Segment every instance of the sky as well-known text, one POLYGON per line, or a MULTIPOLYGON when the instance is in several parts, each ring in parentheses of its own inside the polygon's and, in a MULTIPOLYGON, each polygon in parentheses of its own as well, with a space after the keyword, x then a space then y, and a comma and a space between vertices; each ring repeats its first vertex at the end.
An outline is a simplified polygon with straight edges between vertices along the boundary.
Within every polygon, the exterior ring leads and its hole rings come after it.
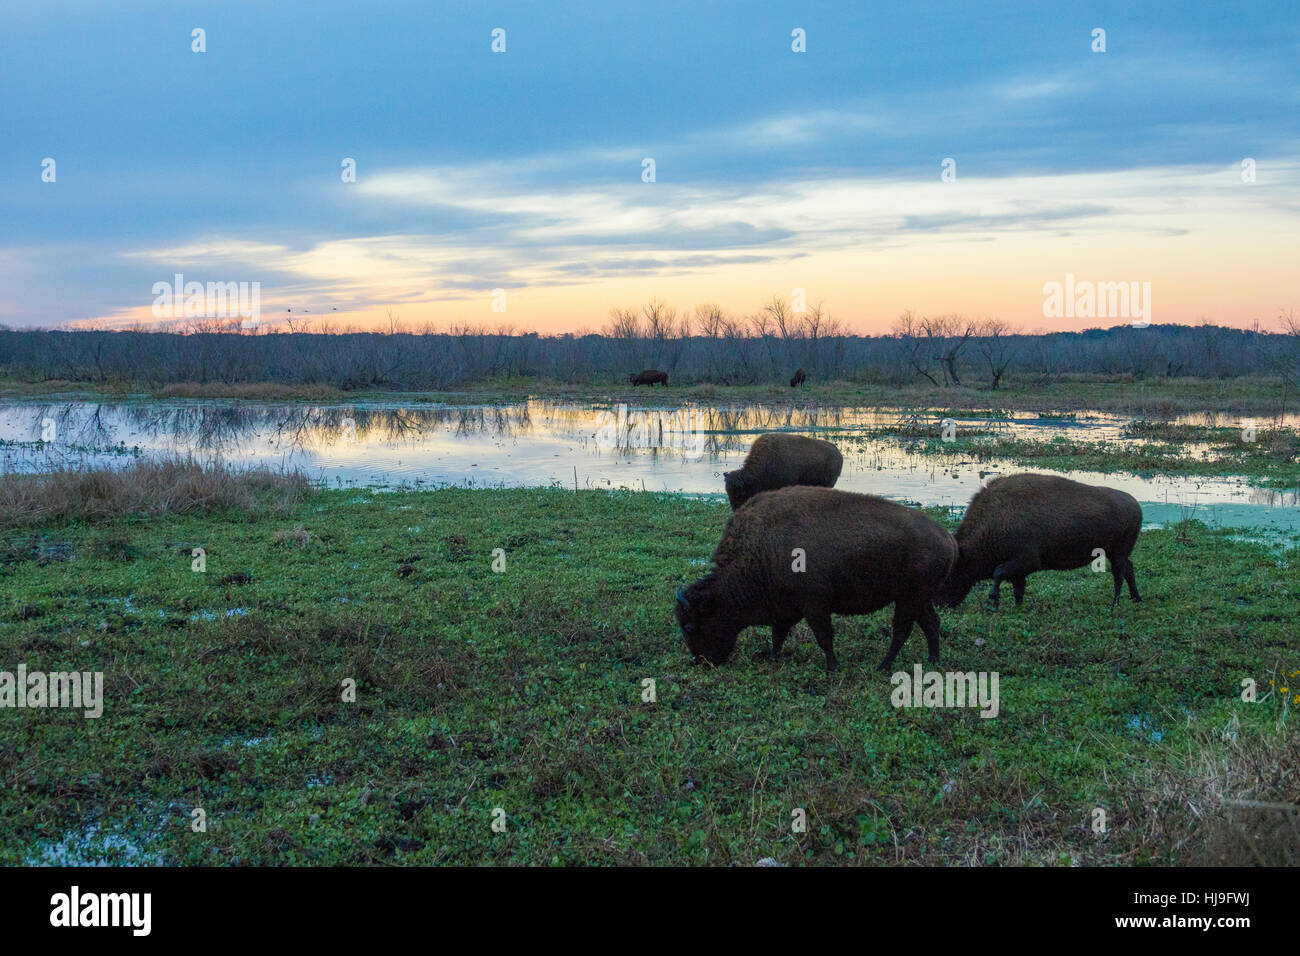
POLYGON ((886 332, 902 312, 1000 318, 1026 331, 1112 326, 1125 320, 1049 313, 1047 283, 1131 283, 1148 290, 1150 323, 1271 324, 1283 309, 1300 309, 1300 6, 1288 3, 983 3, 545 2, 75 2, 8 0, 0 7, 0 324, 12 327, 121 327, 169 320, 155 284, 256 282, 263 329, 296 317, 321 325, 478 326, 548 333, 601 330, 612 307, 637 308, 654 298, 687 310, 709 302, 742 316, 774 296, 816 303, 854 332, 886 332))

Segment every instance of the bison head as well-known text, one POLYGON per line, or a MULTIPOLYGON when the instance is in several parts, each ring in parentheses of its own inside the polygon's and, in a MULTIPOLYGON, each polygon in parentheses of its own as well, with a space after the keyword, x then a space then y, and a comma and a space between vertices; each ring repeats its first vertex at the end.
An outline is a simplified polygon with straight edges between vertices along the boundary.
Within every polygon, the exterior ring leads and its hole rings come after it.
POLYGON ((739 469, 724 473, 724 486, 730 503, 734 511, 746 502, 751 496, 749 492, 743 471, 739 469))
POLYGON ((959 560, 935 594, 935 602, 943 606, 954 608, 961 604, 974 586, 975 582, 959 560))
POLYGON ((698 660, 702 658, 715 666, 724 663, 735 648, 740 628, 730 625, 723 616, 711 591, 709 578, 704 578, 684 590, 678 588, 675 614, 689 651, 698 660))

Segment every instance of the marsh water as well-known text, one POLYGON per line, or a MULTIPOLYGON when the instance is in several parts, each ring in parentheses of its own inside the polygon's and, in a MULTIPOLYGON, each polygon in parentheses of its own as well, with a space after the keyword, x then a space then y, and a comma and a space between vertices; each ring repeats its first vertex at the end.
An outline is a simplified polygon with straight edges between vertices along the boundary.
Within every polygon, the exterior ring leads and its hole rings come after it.
MULTIPOLYGON (((840 446, 846 462, 837 487, 927 505, 964 505, 985 480, 998 474, 1030 470, 1007 461, 932 450, 934 445, 881 430, 939 427, 939 416, 894 409, 811 406, 693 404, 677 408, 534 401, 501 406, 362 403, 333 405, 197 401, 19 402, 0 404, 0 471, 38 472, 61 466, 124 464, 138 457, 191 455, 199 460, 297 470, 330 487, 546 486, 621 489, 693 494, 721 494, 723 472, 739 466, 755 436, 771 430, 825 437, 840 446)), ((1067 471, 1068 477, 1124 488, 1142 502, 1147 522, 1159 524, 1192 516, 1209 524, 1300 530, 1300 492, 1253 488, 1245 478, 1067 471)), ((1036 439, 1102 440, 1119 445, 1142 442, 1125 434, 1126 418, 1082 412, 1065 419, 1018 412, 1001 418, 955 417, 958 431, 1036 439)), ((1188 423, 1220 424, 1201 417, 1188 423)), ((1191 444, 1189 455, 1206 451, 1191 444)))

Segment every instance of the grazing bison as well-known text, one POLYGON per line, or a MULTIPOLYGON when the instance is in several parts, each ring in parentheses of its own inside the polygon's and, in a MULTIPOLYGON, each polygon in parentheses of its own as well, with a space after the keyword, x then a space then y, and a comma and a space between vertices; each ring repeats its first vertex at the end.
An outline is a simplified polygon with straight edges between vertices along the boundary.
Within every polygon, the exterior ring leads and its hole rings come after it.
POLYGON ((823 440, 796 435, 769 433, 761 436, 754 442, 741 468, 724 474, 724 485, 734 511, 758 493, 793 485, 833 487, 841 472, 843 460, 840 452, 834 444, 823 440))
POLYGON ((803 385, 806 380, 806 371, 800 367, 790 381, 790 386, 793 387, 803 385))
POLYGON ((950 533, 922 513, 878 497, 800 485, 760 494, 733 515, 713 556, 714 570, 678 593, 675 613, 690 653, 718 666, 733 652, 740 630, 753 625, 772 626, 772 656, 775 660, 792 626, 806 618, 825 657, 828 671, 836 669, 831 614, 864 615, 894 604, 892 642, 879 668, 887 670, 917 622, 926 636, 930 661, 938 661, 940 625, 932 598, 957 560, 957 546, 950 533))
POLYGON ((648 369, 636 374, 630 375, 629 380, 633 386, 642 385, 647 385, 653 388, 656 383, 664 385, 666 387, 668 383, 668 375, 664 372, 652 369, 648 369))
POLYGON ((1080 483, 1057 476, 1019 474, 995 479, 975 494, 955 535, 960 550, 957 565, 938 598, 941 603, 956 607, 979 580, 993 579, 989 602, 996 608, 1002 580, 1011 580, 1017 606, 1022 603, 1027 575, 1040 570, 1071 570, 1092 563, 1101 551, 1110 562, 1114 585, 1113 607, 1119 600, 1123 581, 1127 581, 1131 599, 1139 601, 1131 555, 1141 528, 1142 512, 1136 499, 1119 490, 1080 483))

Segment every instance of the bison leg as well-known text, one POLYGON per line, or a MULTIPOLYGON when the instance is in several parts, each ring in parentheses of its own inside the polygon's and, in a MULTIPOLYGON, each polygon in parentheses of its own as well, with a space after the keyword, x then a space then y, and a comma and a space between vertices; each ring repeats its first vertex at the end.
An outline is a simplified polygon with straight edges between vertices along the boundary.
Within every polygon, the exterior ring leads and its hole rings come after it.
MULTIPOLYGON (((1026 563, 1018 559, 1011 559, 997 566, 994 571, 993 582, 989 597, 989 602, 992 608, 996 609, 999 604, 999 590, 1003 580, 1010 580, 1014 582, 1018 579, 1022 580, 1036 568, 1026 566, 1026 563)), ((1021 595, 1024 590, 1021 586, 1021 595)))
POLYGON ((1142 601, 1136 587, 1134 566, 1131 557, 1125 556, 1124 560, 1125 564, 1124 575, 1127 582, 1131 599, 1135 602, 1142 601))
POLYGON ((938 663, 940 658, 939 645, 939 640, 941 629, 940 621, 932 602, 926 602, 920 612, 918 620, 927 640, 928 654, 928 660, 933 663, 938 663))
POLYGON ((1113 598, 1111 607, 1114 608, 1119 602, 1124 581, 1125 559, 1121 557, 1116 556, 1111 559, 1111 570, 1114 588, 1113 598))
POLYGON ((827 671, 835 671, 839 665, 833 650, 833 627, 830 614, 825 612, 810 612, 805 616, 813 630, 816 641, 825 654, 827 671))
POLYGON ((1026 581, 1026 576, 1022 575, 1013 580, 1013 586, 1015 602, 1016 606, 1021 606, 1023 603, 1026 581))
POLYGON ((795 621, 774 623, 772 627, 771 642, 770 659, 776 661, 779 657, 784 643, 787 638, 790 631, 797 623, 797 618, 795 621))
POLYGON ((901 602, 896 602, 893 620, 893 634, 890 646, 882 662, 877 666, 880 671, 887 671, 898 654, 910 633, 915 619, 915 613, 909 608, 905 608, 901 602))
POLYGON ((988 597, 988 604, 991 609, 998 609, 1000 598, 999 592, 1002 579, 1000 570, 995 573, 988 597))

